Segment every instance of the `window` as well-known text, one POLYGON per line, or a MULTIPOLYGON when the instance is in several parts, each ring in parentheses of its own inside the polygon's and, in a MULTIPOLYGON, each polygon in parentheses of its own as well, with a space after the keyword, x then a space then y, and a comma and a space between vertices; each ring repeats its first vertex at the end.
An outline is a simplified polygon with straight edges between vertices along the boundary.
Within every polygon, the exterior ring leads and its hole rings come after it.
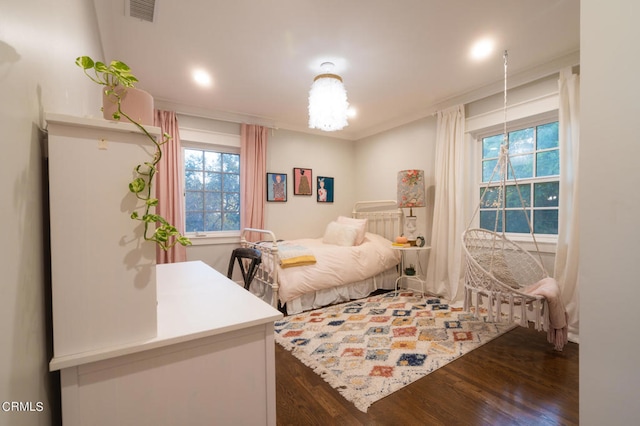
POLYGON ((186 233, 206 233, 226 231, 235 231, 240 229, 240 157, 238 153, 219 150, 189 147, 184 149, 185 197, 185 209, 186 233))
POLYGON ((509 153, 512 167, 509 171, 504 194, 500 194, 499 176, 493 176, 503 138, 503 133, 482 138, 482 148, 480 198, 486 190, 487 192, 480 207, 480 228, 502 232, 503 222, 502 211, 496 207, 501 204, 505 206, 504 224, 505 232, 526 234, 530 233, 527 216, 531 222, 535 234, 558 235, 559 175, 559 153, 558 122, 555 121, 509 132, 509 153), (519 184, 515 185, 514 174, 519 184))

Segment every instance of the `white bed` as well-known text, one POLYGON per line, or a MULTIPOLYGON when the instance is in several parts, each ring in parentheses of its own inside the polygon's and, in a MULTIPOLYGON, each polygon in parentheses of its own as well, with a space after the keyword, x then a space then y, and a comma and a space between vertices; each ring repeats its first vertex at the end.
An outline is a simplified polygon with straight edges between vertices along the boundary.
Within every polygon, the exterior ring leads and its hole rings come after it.
POLYGON ((328 224, 325 234, 322 238, 279 241, 273 231, 250 228, 242 230, 241 246, 256 248, 262 252, 262 263, 250 287, 251 292, 276 307, 285 307, 287 314, 293 314, 331 304, 364 297, 378 289, 393 289, 398 275, 399 251, 391 249, 391 241, 401 233, 403 215, 395 200, 357 202, 350 218, 340 217, 328 224), (259 233, 261 242, 250 242, 244 238, 251 233, 259 233))

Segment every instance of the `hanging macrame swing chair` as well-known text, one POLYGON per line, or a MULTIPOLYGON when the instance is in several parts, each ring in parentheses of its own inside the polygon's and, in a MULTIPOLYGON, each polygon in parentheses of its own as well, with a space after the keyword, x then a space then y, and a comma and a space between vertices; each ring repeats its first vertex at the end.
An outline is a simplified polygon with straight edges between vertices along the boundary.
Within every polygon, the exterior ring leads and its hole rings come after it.
POLYGON ((504 85, 504 132, 497 163, 490 178, 483 191, 478 205, 470 223, 462 237, 464 255, 466 260, 464 306, 465 311, 473 311, 477 318, 482 307, 486 308, 488 322, 498 322, 502 321, 515 322, 518 316, 520 325, 527 327, 529 319, 535 322, 535 328, 540 331, 549 329, 549 309, 547 300, 543 295, 527 293, 528 288, 548 277, 542 261, 529 216, 509 156, 509 141, 506 129, 507 51, 504 55, 505 72, 504 85), (507 187, 509 179, 509 198, 519 197, 536 251, 537 257, 509 239, 505 236, 507 187), (481 207, 490 207, 496 211, 493 231, 471 227, 479 213, 481 207))

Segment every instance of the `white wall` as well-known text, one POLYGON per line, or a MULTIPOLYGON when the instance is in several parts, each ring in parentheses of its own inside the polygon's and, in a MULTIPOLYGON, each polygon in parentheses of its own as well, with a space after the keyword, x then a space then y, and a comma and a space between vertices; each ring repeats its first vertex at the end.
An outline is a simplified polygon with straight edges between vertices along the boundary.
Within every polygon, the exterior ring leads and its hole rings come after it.
MULTIPOLYGON (((420 169, 425 171, 425 179, 427 208, 414 208, 413 213, 417 218, 417 235, 424 236, 428 244, 430 243, 435 191, 434 182, 434 166, 436 131, 436 116, 430 116, 364 139, 357 141, 355 155, 356 187, 355 199, 360 200, 397 200, 397 173, 402 170, 409 169, 420 169)), ((428 266, 428 253, 424 252, 420 258, 418 267, 425 271, 428 266)), ((420 285, 412 280, 411 285, 420 285)), ((409 210, 405 209, 405 216, 409 214, 409 210)))
POLYGON ((0 193, 2 197, 0 220, 3 230, 0 248, 0 269, 2 273, 0 286, 0 401, 44 402, 44 411, 21 413, 0 411, 0 425, 47 425, 56 414, 55 391, 47 391, 50 386, 45 325, 45 257, 43 253, 42 153, 38 133, 44 111, 81 115, 99 115, 100 90, 84 76, 74 63, 76 57, 82 55, 100 56, 93 3, 89 0, 32 0, 27 2, 0 0, 0 94, 0 128, 2 132, 3 165, 0 169, 0 193))
POLYGON ((274 231, 277 237, 286 239, 322 236, 328 223, 340 215, 350 215, 355 199, 356 174, 354 169, 355 155, 354 142, 333 138, 329 136, 320 136, 305 134, 284 130, 274 130, 270 137, 267 159, 267 172, 288 173, 288 201, 284 203, 267 203, 265 215, 266 227, 274 231), (312 186, 313 196, 293 195, 293 167, 311 168, 313 173, 312 186), (317 176, 334 177, 334 203, 317 203, 317 176))
POLYGON ((581 133, 579 170, 580 180, 580 314, 580 417, 582 425, 624 425, 637 424, 640 417, 640 368, 638 364, 640 349, 638 326, 640 322, 640 267, 639 254, 640 170, 638 166, 640 150, 638 118, 640 93, 640 57, 638 53, 640 3, 636 0, 581 0, 581 133))
MULTIPOLYGON (((436 116, 431 116, 387 131, 361 140, 356 143, 356 199, 361 200, 380 200, 384 199, 397 200, 397 173, 402 170, 411 169, 420 169, 425 171, 425 183, 427 194, 427 208, 415 208, 413 212, 417 217, 417 233, 423 235, 429 242, 432 219, 434 196, 434 165, 436 130, 436 116)), ((406 209, 405 216, 410 213, 406 209)))

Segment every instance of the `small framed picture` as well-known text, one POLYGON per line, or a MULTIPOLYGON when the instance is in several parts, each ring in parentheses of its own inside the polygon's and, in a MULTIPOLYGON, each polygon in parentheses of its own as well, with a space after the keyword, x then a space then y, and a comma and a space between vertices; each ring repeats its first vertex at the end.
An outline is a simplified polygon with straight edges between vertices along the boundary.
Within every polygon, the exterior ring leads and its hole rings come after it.
POLYGON ((287 202, 287 173, 267 173, 266 192, 266 201, 271 202, 287 202))
POLYGON ((294 195, 312 195, 312 170, 304 168, 293 168, 294 182, 294 195))
POLYGON ((334 177, 329 177, 317 176, 317 202, 333 203, 334 199, 334 177))

